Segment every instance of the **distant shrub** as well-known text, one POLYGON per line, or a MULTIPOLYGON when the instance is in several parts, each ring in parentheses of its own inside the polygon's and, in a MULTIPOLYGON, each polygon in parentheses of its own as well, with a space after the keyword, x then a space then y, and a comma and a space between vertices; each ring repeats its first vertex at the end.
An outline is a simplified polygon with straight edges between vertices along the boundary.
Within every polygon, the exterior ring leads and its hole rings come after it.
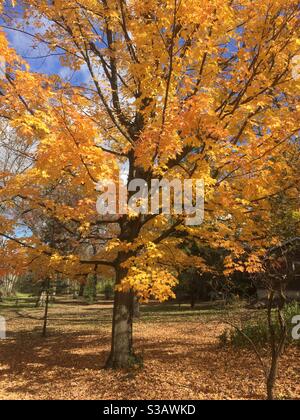
POLYGON ((104 295, 106 300, 109 300, 113 298, 114 292, 114 288, 112 284, 106 284, 104 288, 104 295))
MULTIPOLYGON (((241 332, 233 328, 226 329, 219 337, 219 341, 222 346, 229 345, 236 347, 244 347, 242 348, 250 347, 250 344, 245 335, 258 347, 265 347, 269 342, 269 330, 267 320, 268 319, 259 317, 261 318, 254 320, 250 320, 244 323, 240 329, 241 332)), ((295 344, 300 345, 300 340, 293 340, 292 335, 292 330, 294 326, 292 322, 293 317, 300 314, 300 304, 294 301, 293 303, 287 304, 284 309, 284 315, 287 326, 287 344, 295 344)), ((279 336, 280 330, 279 321, 274 317, 273 321, 276 335, 279 336)))
POLYGON ((100 289, 100 293, 104 295, 104 299, 107 300, 111 300, 114 296, 114 290, 115 284, 113 279, 107 279, 102 283, 101 284, 100 289))

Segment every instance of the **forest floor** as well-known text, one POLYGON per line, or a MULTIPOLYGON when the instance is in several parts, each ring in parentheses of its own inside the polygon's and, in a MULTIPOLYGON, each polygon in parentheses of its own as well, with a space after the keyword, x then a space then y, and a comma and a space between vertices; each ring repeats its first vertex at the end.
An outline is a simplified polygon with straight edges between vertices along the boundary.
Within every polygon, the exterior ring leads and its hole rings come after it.
MULTIPOLYGON (((238 308, 229 310, 220 305, 202 304, 192 310, 186 305, 167 304, 163 305, 153 304, 142 306, 140 319, 134 323, 135 350, 143 356, 144 366, 133 371, 113 371, 102 368, 109 353, 112 306, 111 302, 100 301, 95 304, 88 304, 68 298, 59 298, 57 302, 50 307, 48 337, 41 338, 42 318, 43 310, 33 308, 33 304, 21 300, 0 304, 0 315, 7 319, 7 340, 0 340, 0 399, 110 399, 114 400, 157 399, 263 399, 265 395, 263 375, 255 355, 249 350, 239 350, 221 347, 218 337, 227 327, 224 320, 228 319, 237 321, 241 318, 252 316, 256 312, 238 308)), ((281 360, 277 396, 282 399, 300 398, 300 350, 299 346, 288 349, 281 360)))

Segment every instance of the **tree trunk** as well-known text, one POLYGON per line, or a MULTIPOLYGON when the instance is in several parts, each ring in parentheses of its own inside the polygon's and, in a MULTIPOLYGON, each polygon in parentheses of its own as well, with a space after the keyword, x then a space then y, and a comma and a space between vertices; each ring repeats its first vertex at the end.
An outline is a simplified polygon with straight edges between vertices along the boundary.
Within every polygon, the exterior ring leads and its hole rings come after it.
MULTIPOLYGON (((112 335, 111 352, 105 367, 112 368, 131 368, 134 356, 133 351, 133 320, 134 298, 134 294, 131 292, 121 292, 116 290, 114 297, 113 324, 112 322, 112 335)), ((116 285, 120 284, 122 280, 126 275, 126 271, 119 267, 116 274, 116 285)))
MULTIPOLYGON (((133 329, 134 307, 134 293, 132 290, 124 292, 115 289, 114 300, 114 304, 112 328, 112 333, 111 352, 105 367, 118 369, 121 368, 130 369, 137 361, 133 349, 133 329)), ((119 252, 115 262, 116 282, 117 286, 121 284, 123 279, 125 279, 128 273, 128 269, 125 266, 129 259, 135 255, 133 250, 128 252, 119 252)), ((133 242, 138 236, 141 226, 136 220, 128 220, 121 224, 121 229, 120 240, 124 241, 133 242)), ((139 173, 136 173, 136 177, 142 178, 139 173)))
POLYGON ((134 317, 135 318, 139 319, 141 315, 140 310, 140 304, 137 298, 135 297, 134 298, 133 306, 134 305, 133 311, 134 317))
POLYGON ((267 380, 267 394, 268 400, 272 401, 275 399, 274 394, 274 390, 276 382, 278 369, 278 357, 275 355, 273 355, 272 360, 272 362, 269 374, 267 380))
POLYGON ((97 296, 97 291, 98 277, 96 273, 95 273, 93 277, 93 300, 96 300, 97 296))
POLYGON ((132 335, 133 331, 133 294, 130 292, 122 292, 116 291, 114 301, 113 323, 112 334, 112 341, 111 352, 108 360, 106 366, 110 368, 128 368, 132 365, 133 351, 133 339, 132 335))
POLYGON ((283 309, 286 302, 286 298, 283 290, 281 287, 280 294, 280 302, 277 306, 277 313, 280 330, 279 336, 277 339, 276 334, 275 327, 272 320, 272 309, 274 301, 275 292, 272 289, 269 295, 268 310, 268 323, 270 338, 271 350, 272 356, 271 365, 269 373, 267 377, 267 398, 271 401, 275 399, 274 391, 276 384, 278 373, 278 368, 279 360, 284 350, 285 342, 286 344, 287 332, 286 323, 283 312, 283 309))
POLYGON ((195 300, 195 296, 194 293, 191 297, 190 302, 191 309, 194 309, 195 308, 196 298, 195 300))
POLYGON ((45 308, 44 317, 43 329, 42 336, 46 338, 47 332, 48 314, 50 289, 50 280, 48 280, 46 294, 45 308))
POLYGON ((78 297, 79 295, 79 297, 83 297, 84 295, 85 284, 83 283, 81 283, 80 286, 78 297))
POLYGON ((43 281, 40 291, 39 291, 37 299, 35 305, 36 308, 43 307, 44 307, 45 302, 46 298, 46 291, 47 285, 45 281, 43 281))

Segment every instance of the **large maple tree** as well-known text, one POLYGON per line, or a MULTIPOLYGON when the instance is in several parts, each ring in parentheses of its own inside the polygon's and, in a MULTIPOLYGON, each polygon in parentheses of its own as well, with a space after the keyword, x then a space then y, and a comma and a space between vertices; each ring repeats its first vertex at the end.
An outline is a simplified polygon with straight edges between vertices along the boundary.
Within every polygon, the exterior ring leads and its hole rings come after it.
POLYGON ((1 235, 28 266, 47 260, 47 270, 65 272, 70 276, 93 271, 95 263, 99 269, 112 269, 116 274, 116 282, 111 353, 108 362, 109 367, 127 367, 133 360, 132 328, 133 300, 135 295, 144 300, 154 297, 163 301, 172 296, 178 270, 191 265, 203 270, 209 269, 202 259, 185 253, 181 244, 190 238, 200 244, 229 250, 231 254, 226 260, 227 270, 240 269, 239 259, 243 256, 243 270, 255 271, 266 248, 281 239, 277 233, 270 234, 273 216, 271 199, 283 192, 293 200, 299 193, 298 166, 286 157, 299 155, 299 84, 292 66, 300 52, 299 37, 299 2, 291 0, 163 0, 63 0, 25 0, 2 7, 0 41, 1 55, 6 61, 5 75, 0 80, 0 115, 21 142, 30 164, 19 172, 12 168, 1 171, 1 235), (149 183, 151 179, 203 179, 205 183, 205 221, 199 226, 187 226, 183 215, 117 215, 113 217, 99 216, 96 211, 97 181, 111 179, 118 183, 125 170, 127 183, 138 177, 149 183), (42 47, 44 60, 60 57, 60 66, 76 74, 86 73, 74 83, 56 74, 51 76, 32 71, 26 59, 22 59, 8 42, 6 33, 18 32, 32 40, 32 56, 42 47), (28 224, 31 212, 56 223, 72 244, 67 251, 32 230, 30 235, 19 235, 19 224, 28 224), (96 256, 83 257, 83 250, 90 245, 97 249, 96 256))

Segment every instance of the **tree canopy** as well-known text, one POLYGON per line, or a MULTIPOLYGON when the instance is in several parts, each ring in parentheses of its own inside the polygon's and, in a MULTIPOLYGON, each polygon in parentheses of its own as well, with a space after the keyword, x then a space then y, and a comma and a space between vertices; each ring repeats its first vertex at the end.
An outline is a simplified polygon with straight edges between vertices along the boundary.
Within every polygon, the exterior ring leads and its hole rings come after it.
POLYGON ((92 271, 96 262, 99 269, 116 270, 117 289, 120 295, 133 293, 144 300, 154 297, 162 301, 172 296, 178 273, 184 267, 194 266, 201 270, 210 270, 205 260, 185 252, 181 244, 189 238, 199 244, 231 251, 226 260, 226 270, 258 271, 265 249, 281 240, 282 232, 272 228, 277 209, 276 199, 284 194, 289 209, 281 211, 296 217, 299 206, 299 79, 293 77, 295 58, 299 56, 299 1, 225 0, 163 0, 78 0, 25 0, 2 6, 0 49, 6 64, 5 74, 0 80, 0 103, 1 133, 15 140, 2 145, 16 158, 11 165, 3 164, 0 170, 1 235, 16 255, 15 264, 30 269, 32 265, 44 276, 43 267, 48 273, 65 272, 70 278, 92 271), (148 183, 153 179, 203 179, 205 183, 205 221, 199 226, 186 226, 184 215, 131 214, 101 217, 96 213, 97 183, 103 179, 112 179, 118 184, 125 172, 127 182, 140 177, 148 183), (20 57, 8 40, 7 34, 18 31, 32 40, 31 58, 38 58, 41 47, 43 60, 58 59, 61 67, 79 78, 33 71, 29 59, 20 57), (37 223, 55 226, 56 236, 43 235, 37 223), (84 253, 89 246, 96 247, 97 255, 87 258, 84 253))

